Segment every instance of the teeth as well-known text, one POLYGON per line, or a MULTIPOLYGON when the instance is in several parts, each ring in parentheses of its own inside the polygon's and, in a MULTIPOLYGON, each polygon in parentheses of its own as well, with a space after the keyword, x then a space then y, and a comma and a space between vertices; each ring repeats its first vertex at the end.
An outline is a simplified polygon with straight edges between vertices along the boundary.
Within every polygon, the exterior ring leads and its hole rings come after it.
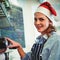
POLYGON ((38 25, 41 27, 43 25, 38 25))
POLYGON ((39 27, 42 27, 44 25, 39 25, 39 27))
POLYGON ((43 25, 38 25, 35 27, 39 28, 43 27, 43 25))

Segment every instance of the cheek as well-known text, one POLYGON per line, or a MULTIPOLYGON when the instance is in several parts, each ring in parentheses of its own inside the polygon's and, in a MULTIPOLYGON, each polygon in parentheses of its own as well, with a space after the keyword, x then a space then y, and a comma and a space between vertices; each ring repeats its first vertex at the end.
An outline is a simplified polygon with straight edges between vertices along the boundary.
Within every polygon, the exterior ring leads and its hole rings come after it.
POLYGON ((45 25, 46 28, 50 27, 49 26, 49 22, 46 22, 45 25))

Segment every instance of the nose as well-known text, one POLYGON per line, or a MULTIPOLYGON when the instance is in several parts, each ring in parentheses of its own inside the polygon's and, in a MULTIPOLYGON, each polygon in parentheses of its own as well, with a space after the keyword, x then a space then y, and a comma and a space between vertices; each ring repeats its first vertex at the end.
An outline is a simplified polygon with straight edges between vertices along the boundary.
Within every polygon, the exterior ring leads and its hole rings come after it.
POLYGON ((37 18, 36 24, 40 24, 41 23, 37 18))

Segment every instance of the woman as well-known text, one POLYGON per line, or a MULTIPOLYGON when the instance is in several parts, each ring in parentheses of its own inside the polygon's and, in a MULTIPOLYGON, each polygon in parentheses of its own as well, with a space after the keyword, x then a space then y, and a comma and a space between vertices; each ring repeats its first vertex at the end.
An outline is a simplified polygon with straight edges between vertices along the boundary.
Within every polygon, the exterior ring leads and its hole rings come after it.
POLYGON ((43 3, 39 5, 39 6, 34 14, 34 24, 37 30, 37 31, 41 33, 41 35, 37 37, 36 43, 34 43, 31 49, 31 52, 27 53, 24 52, 21 45, 18 43, 14 41, 9 38, 6 38, 6 40, 11 41, 9 42, 13 45, 9 46, 9 48, 16 47, 20 55, 22 60, 60 60, 60 51, 59 53, 60 49, 60 39, 59 41, 60 37, 60 35, 59 37, 56 33, 56 30, 54 26, 55 26, 54 21, 53 15, 56 16, 57 15, 56 12, 49 2, 43 2, 43 3))

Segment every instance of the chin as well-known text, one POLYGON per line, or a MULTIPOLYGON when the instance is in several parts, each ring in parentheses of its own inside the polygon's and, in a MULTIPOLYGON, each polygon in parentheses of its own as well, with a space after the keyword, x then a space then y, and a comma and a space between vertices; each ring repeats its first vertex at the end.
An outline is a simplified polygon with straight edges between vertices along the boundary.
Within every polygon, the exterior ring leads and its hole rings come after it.
POLYGON ((43 31, 39 30, 37 31, 41 33, 43 31))
POLYGON ((36 30, 40 33, 45 32, 42 30, 36 30))

